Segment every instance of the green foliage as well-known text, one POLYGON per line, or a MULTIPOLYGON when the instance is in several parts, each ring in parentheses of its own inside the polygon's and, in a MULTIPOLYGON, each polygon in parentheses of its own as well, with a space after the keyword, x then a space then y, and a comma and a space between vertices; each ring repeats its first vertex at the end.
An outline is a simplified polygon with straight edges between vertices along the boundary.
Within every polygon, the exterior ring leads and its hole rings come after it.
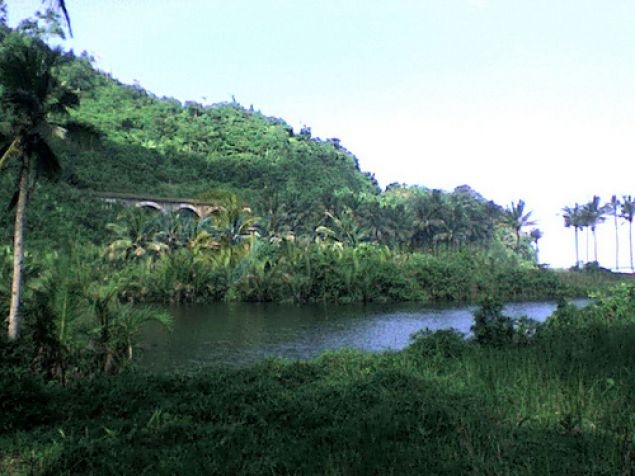
POLYGON ((620 284, 604 290, 600 290, 592 293, 589 296, 593 299, 593 303, 589 311, 597 315, 599 319, 609 322, 617 321, 622 322, 630 318, 635 311, 635 284, 631 283, 620 283, 620 284))
POLYGON ((411 352, 420 357, 433 359, 441 361, 448 359, 461 357, 467 349, 467 343, 463 334, 453 329, 445 329, 434 331, 434 332, 426 328, 411 335, 411 342, 407 352, 411 352))
POLYGON ((479 307, 474 313, 474 323, 471 328, 475 341, 482 345, 500 347, 511 343, 514 335, 514 327, 513 320, 502 313, 503 306, 501 302, 494 297, 486 296, 482 301, 479 307))
POLYGON ((166 327, 170 328, 172 323, 171 317, 166 311, 133 306, 132 304, 122 304, 117 297, 120 290, 118 283, 114 282, 103 285, 89 286, 87 293, 87 298, 89 305, 88 313, 92 324, 88 329, 88 345, 92 353, 91 358, 93 367, 95 372, 116 373, 131 363, 133 358, 133 349, 142 325, 150 321, 158 322, 166 327))
POLYGON ((405 263, 405 268, 412 273, 415 279, 432 301, 454 301, 463 302, 470 301, 474 296, 473 294, 479 280, 476 270, 476 262, 467 253, 447 254, 439 256, 420 254, 412 254, 405 263))
POLYGON ((494 263, 483 253, 445 252, 436 256, 422 253, 396 253, 387 246, 363 241, 356 245, 327 236, 311 241, 296 238, 293 234, 263 238, 250 228, 244 232, 246 221, 239 215, 229 223, 220 215, 214 222, 167 215, 145 217, 135 212, 127 227, 117 223, 109 225, 118 238, 109 245, 106 255, 124 279, 124 295, 135 301, 196 302, 207 300, 301 302, 402 302, 406 301, 469 302, 486 292, 493 292, 509 300, 532 299, 574 294, 569 286, 562 283, 560 275, 548 270, 530 267, 522 268, 504 262, 494 263))
MULTIPOLYGON (((98 249, 72 244, 62 253, 47 253, 28 256, 26 279, 24 318, 24 341, 20 352, 26 366, 39 375, 64 382, 74 378, 97 372, 116 372, 129 365, 133 360, 133 349, 140 330, 146 322, 156 321, 170 328, 172 318, 163 310, 152 309, 120 302, 120 295, 123 288, 115 273, 109 280, 104 278, 107 262, 100 266, 101 259, 98 249)), ((8 285, 0 287, 0 296, 3 302, 7 302, 10 262, 9 253, 0 264, 0 283, 8 285)))

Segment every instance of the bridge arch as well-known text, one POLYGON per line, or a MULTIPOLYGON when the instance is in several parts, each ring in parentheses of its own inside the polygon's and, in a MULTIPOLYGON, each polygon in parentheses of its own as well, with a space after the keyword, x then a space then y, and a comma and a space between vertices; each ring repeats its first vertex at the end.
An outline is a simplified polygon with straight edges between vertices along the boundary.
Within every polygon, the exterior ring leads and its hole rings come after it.
POLYGON ((162 206, 155 202, 151 201, 142 201, 137 203, 134 205, 138 208, 149 208, 154 209, 160 212, 164 212, 164 208, 162 206))
POLYGON ((189 204, 180 204, 176 209, 177 214, 178 213, 185 212, 190 212, 197 217, 200 218, 201 215, 199 210, 196 206, 189 204))

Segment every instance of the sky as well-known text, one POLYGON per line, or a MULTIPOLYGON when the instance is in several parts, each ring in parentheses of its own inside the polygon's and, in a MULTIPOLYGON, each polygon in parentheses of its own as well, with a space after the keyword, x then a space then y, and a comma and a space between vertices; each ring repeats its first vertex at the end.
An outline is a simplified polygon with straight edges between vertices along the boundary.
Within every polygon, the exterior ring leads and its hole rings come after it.
MULTIPOLYGON (((66 0, 74 34, 64 47, 95 56, 96 66, 126 84, 137 83, 155 95, 210 104, 236 99, 242 105, 285 120, 296 129, 309 125, 314 137, 337 138, 358 157, 361 169, 374 173, 381 186, 396 182, 446 190, 465 184, 504 207, 522 198, 544 235, 540 243, 540 261, 557 268, 575 264, 574 231, 563 228, 562 207, 590 201, 595 194, 607 203, 613 195, 635 195, 635 0, 211 0, 66 0)), ((612 218, 598 228, 599 264, 615 268, 615 233, 612 218)), ((7 0, 10 24, 33 14, 43 3, 39 0, 7 0)), ((628 266, 628 225, 620 225, 619 266, 628 266)), ((580 242, 581 259, 587 259, 584 234, 580 242)))

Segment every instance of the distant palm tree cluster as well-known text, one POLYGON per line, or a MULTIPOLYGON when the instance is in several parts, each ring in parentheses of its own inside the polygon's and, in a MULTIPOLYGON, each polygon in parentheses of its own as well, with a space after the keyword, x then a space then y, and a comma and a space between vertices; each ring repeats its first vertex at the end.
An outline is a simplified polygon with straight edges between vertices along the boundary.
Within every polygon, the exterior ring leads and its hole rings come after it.
MULTIPOLYGON (((608 203, 602 204, 599 196, 594 196, 590 202, 581 205, 577 203, 573 206, 567 206, 563 208, 564 225, 568 228, 573 228, 575 237, 576 266, 580 268, 581 264, 579 256, 579 232, 585 230, 592 233, 594 246, 593 251, 594 261, 598 262, 598 251, 596 230, 598 225, 604 222, 607 217, 612 217, 615 229, 615 269, 620 270, 619 257, 619 243, 618 226, 619 220, 625 220, 629 225, 629 235, 630 265, 631 271, 635 271, 633 256, 633 220, 635 213, 635 199, 630 195, 624 195, 621 200, 614 194, 608 203)), ((587 262, 589 261, 588 252, 588 239, 587 242, 587 262)))

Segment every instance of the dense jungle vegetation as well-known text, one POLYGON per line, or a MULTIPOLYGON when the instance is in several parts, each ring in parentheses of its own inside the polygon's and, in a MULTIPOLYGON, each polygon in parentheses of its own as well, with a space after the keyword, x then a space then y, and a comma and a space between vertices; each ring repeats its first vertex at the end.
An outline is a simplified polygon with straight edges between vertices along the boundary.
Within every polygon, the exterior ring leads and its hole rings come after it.
MULTIPOLYGON (((371 174, 360 171, 357 158, 336 139, 323 140, 312 137, 308 126, 297 133, 281 119, 273 118, 234 102, 207 106, 156 97, 139 86, 125 85, 91 67, 90 58, 66 53, 56 71, 62 83, 78 93, 79 107, 70 111, 73 121, 90 125, 97 134, 78 145, 57 140, 52 144, 63 168, 57 182, 36 181, 29 208, 26 238, 31 263, 50 260, 72 248, 76 260, 90 259, 96 272, 118 282, 121 296, 137 301, 266 300, 305 302, 310 301, 471 300, 484 289, 500 290, 505 298, 551 297, 562 292, 573 292, 557 273, 536 267, 533 239, 525 228, 530 221, 522 199, 507 208, 491 202, 466 185, 449 192, 422 187, 394 184, 381 191, 371 174), (115 192, 141 195, 205 199, 218 205, 221 211, 200 219, 184 213, 167 215, 104 204, 93 192, 115 192)), ((17 173, 15 164, 1 175, 0 201, 10 202, 17 173)), ((13 214, 2 213, 2 243, 11 246, 13 214)))
MULTIPOLYGON (((19 338, 0 337, 0 472, 8 474, 175 474, 287 474, 434 473, 609 474, 633 472, 632 381, 635 293, 632 284, 592 263, 581 269, 560 272, 537 264, 539 234, 522 199, 503 207, 465 185, 450 191, 394 184, 383 190, 338 138, 316 139, 308 126, 297 132, 283 121, 234 101, 208 105, 156 97, 138 85, 126 85, 93 67, 89 57, 51 49, 39 38, 43 32, 28 24, 14 31, 0 24, 0 202, 11 205, 0 213, 0 313, 9 315, 16 215, 26 214, 24 289, 19 338), (421 332, 404 351, 372 355, 350 352, 331 353, 311 362, 270 361, 245 369, 213 368, 187 375, 148 375, 132 367, 136 338, 145 322, 156 319, 169 328, 170 317, 139 303, 215 301, 297 302, 481 302, 470 340, 453 331, 421 332), (214 209, 202 217, 185 212, 170 214, 106 203, 98 192, 194 199, 214 209), (544 324, 504 317, 498 300, 560 298, 559 310, 544 324), (563 299, 595 290, 593 304, 579 311, 563 299)), ((570 221, 577 233, 583 221, 570 221)))

